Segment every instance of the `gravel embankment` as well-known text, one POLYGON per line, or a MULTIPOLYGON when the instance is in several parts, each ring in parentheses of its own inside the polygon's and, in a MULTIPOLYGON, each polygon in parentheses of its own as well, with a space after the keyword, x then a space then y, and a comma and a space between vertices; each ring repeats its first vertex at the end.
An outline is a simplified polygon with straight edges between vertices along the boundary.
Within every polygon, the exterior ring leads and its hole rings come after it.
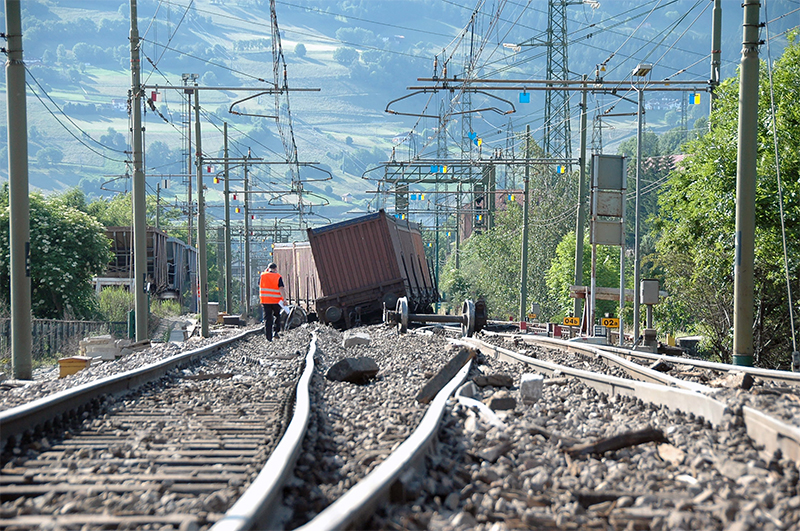
POLYGON ((503 426, 492 426, 483 416, 455 402, 441 435, 437 454, 428 459, 428 472, 419 479, 411 499, 383 510, 367 527, 386 529, 479 530, 532 529, 682 529, 771 530, 796 528, 800 523, 800 498, 797 494, 798 471, 793 463, 778 456, 761 456, 746 435, 737 416, 715 429, 703 421, 665 408, 651 407, 635 400, 618 397, 610 399, 571 379, 547 379, 542 398, 532 405, 520 402, 518 386, 524 367, 482 357, 481 374, 507 374, 513 377, 514 386, 507 389, 480 387, 477 398, 485 400, 504 390, 518 399, 514 409, 497 413, 503 426), (600 454, 571 457, 565 450, 572 444, 589 442, 646 428, 661 430, 667 442, 650 442, 600 454))

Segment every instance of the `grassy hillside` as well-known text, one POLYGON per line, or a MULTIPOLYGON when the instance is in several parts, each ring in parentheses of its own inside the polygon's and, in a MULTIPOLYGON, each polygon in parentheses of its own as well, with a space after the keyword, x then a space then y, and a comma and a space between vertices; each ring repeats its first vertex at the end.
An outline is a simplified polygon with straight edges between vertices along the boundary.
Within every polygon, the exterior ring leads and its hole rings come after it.
MULTIPOLYGON (((461 71, 469 49, 479 56, 480 74, 488 77, 543 78, 546 59, 542 48, 529 47, 516 54, 501 44, 523 42, 547 29, 547 1, 538 0, 526 6, 507 6, 499 20, 484 12, 467 32, 462 33, 477 2, 428 2, 424 0, 337 1, 297 0, 278 2, 278 17, 290 88, 319 88, 320 92, 294 92, 289 95, 295 141, 301 162, 316 162, 334 178, 324 181, 325 173, 303 168, 304 187, 324 197, 329 206, 315 210, 329 219, 355 207, 365 208, 375 184, 362 178, 362 172, 390 158, 394 139, 414 128, 419 137, 417 148, 431 156, 436 153, 438 120, 386 114, 387 103, 410 93, 406 88, 433 74, 433 56, 440 55, 439 72, 447 56, 451 74, 461 71), (350 49, 356 54, 354 63, 341 56, 350 49), (340 200, 350 193, 353 203, 340 200)), ((128 30, 129 2, 118 0, 27 0, 23 2, 25 57, 29 70, 28 116, 31 186, 50 192, 79 185, 93 197, 130 189, 127 148, 130 128, 125 104, 130 84, 128 30)), ((268 0, 205 0, 166 2, 139 0, 143 84, 180 86, 182 73, 198 74, 200 86, 265 87, 274 78, 268 0)), ((674 29, 695 3, 682 0, 652 9, 634 1, 602 2, 600 8, 570 7, 571 71, 593 73, 594 65, 611 56, 608 78, 624 78, 631 63, 644 59, 664 64, 662 77, 689 64, 696 79, 709 69, 701 51, 708 48, 707 24, 697 24, 679 35, 674 29)), ((161 192, 167 203, 186 199, 187 134, 184 95, 174 90, 148 88, 147 93, 158 92, 154 112, 148 108, 144 118, 148 188, 153 194, 158 182, 169 180, 169 187, 161 192)), ((231 157, 251 156, 272 161, 286 159, 274 119, 232 115, 227 109, 253 92, 202 91, 203 152, 210 156, 222 156, 222 121, 229 122, 231 157)), ((541 135, 542 97, 536 93, 531 104, 508 118, 487 112, 459 117, 448 124, 448 145, 458 146, 464 130, 476 130, 488 148, 507 146, 509 137, 530 123, 536 135, 541 135)), ((285 166, 251 166, 254 187, 274 192, 272 196, 253 197, 256 209, 287 200, 285 166)), ((725 0, 723 76, 734 73, 740 42, 741 8, 731 0, 725 0)), ((453 94, 419 95, 394 105, 408 112, 435 115, 453 94)), ((603 143, 608 152, 635 133, 635 117, 607 120, 603 143)), ((645 120, 650 130, 663 131, 676 127, 681 118, 672 109, 650 109, 645 120)), ((274 114, 275 97, 265 94, 233 107, 243 114, 274 114)), ((6 131, 0 131, 0 177, 7 179, 6 131)), ((221 204, 220 186, 207 183, 210 206, 221 204)), ((708 111, 706 105, 690 108, 689 125, 708 111)), ((773 13, 790 10, 781 2, 774 2, 773 13)), ((406 156, 408 147, 400 144, 397 157, 406 156)), ((710 11, 691 16, 710 20, 710 11)), ((5 123, 5 106, 1 106, 0 125, 5 123)), ((514 102, 515 94, 501 95, 514 102)), ((232 173, 241 179, 241 168, 232 173)))

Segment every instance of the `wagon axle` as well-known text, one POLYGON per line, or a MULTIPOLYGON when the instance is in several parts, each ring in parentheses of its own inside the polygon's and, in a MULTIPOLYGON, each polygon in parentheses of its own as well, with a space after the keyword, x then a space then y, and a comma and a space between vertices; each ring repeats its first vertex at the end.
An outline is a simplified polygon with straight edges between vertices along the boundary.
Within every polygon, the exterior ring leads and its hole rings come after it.
POLYGON ((468 337, 479 331, 485 326, 487 319, 487 312, 485 303, 482 299, 476 303, 467 299, 462 306, 462 311, 461 315, 415 314, 409 313, 407 297, 403 297, 398 300, 395 312, 384 308, 384 324, 396 324, 400 333, 406 333, 410 322, 425 323, 452 323, 461 325, 462 336, 468 337))

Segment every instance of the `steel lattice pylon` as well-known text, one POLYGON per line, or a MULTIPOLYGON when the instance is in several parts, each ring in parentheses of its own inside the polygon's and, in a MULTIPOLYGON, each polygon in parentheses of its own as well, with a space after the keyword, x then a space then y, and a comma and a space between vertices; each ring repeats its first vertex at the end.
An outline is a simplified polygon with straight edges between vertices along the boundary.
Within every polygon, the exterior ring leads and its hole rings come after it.
MULTIPOLYGON (((584 0, 548 0, 548 28, 543 37, 536 37, 520 44, 520 46, 545 46, 547 51, 546 77, 550 80, 567 80, 569 75, 568 64, 567 6, 585 4, 584 0)), ((545 92, 543 150, 550 157, 568 160, 572 158, 569 91, 549 90, 545 92)))

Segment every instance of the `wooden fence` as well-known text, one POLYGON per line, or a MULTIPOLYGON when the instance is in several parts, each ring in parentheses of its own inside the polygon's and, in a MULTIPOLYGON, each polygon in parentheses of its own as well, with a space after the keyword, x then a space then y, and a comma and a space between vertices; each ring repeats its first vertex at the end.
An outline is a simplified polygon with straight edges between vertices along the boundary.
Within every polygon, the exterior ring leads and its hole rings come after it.
MULTIPOLYGON (((79 341, 85 337, 108 334, 118 338, 127 337, 127 322, 79 321, 70 321, 35 319, 32 322, 32 359, 34 363, 77 354, 79 341)), ((5 360, 10 364, 11 352, 11 318, 1 318, 0 323, 0 359, 5 360)))

